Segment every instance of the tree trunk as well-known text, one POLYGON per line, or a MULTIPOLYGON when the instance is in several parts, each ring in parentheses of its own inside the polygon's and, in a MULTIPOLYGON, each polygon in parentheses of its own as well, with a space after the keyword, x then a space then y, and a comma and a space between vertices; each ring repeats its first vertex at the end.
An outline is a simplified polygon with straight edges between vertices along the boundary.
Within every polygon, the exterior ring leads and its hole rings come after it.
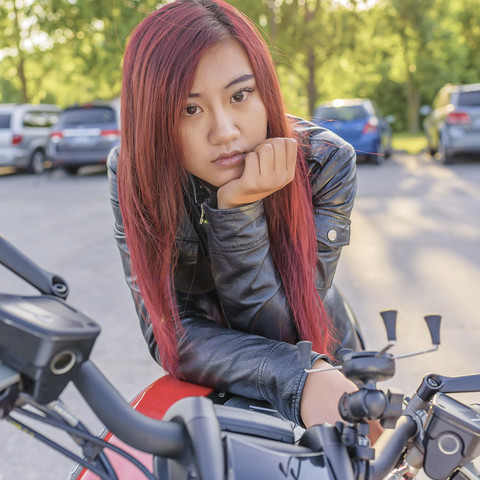
POLYGON ((15 1, 13 1, 14 17, 14 23, 16 46, 18 54, 18 62, 17 71, 19 79, 21 84, 22 100, 23 103, 30 103, 27 89, 27 85, 25 73, 25 61, 24 54, 21 47, 21 35, 18 17, 18 12, 15 1))
POLYGON ((415 85, 412 73, 408 71, 407 76, 406 88, 407 106, 407 128, 410 133, 417 133, 419 130, 419 122, 420 96, 421 95, 419 87, 415 85))
MULTIPOLYGON (((317 60, 314 41, 308 44, 306 55, 306 65, 308 73, 307 82, 308 107, 310 116, 312 118, 318 97, 318 92, 315 77, 315 73, 317 65, 317 60)), ((312 25, 320 9, 320 0, 316 0, 311 9, 309 9, 308 3, 305 3, 305 30, 308 35, 313 29, 312 25)), ((315 38, 315 35, 309 35, 309 38, 315 38)))
POLYGON ((306 61, 308 73, 307 85, 308 105, 309 113, 312 117, 314 112, 318 96, 316 83, 315 79, 316 61, 315 51, 313 46, 309 46, 307 52, 307 59, 306 61))

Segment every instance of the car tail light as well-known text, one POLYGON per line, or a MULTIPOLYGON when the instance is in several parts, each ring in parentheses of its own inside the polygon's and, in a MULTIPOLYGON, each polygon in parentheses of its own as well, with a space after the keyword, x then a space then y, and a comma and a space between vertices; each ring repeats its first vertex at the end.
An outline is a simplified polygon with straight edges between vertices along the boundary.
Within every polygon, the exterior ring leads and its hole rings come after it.
POLYGON ((18 145, 22 142, 23 138, 23 136, 18 134, 13 134, 12 139, 12 145, 18 145))
POLYGON ((469 114, 465 112, 452 112, 447 115, 446 122, 451 125, 466 124, 470 123, 471 120, 469 114))
POLYGON ((50 133, 50 140, 55 143, 58 143, 64 136, 62 132, 60 131, 55 131, 50 133))
POLYGON ((363 134, 372 133, 373 133, 377 132, 378 128, 378 122, 372 120, 371 118, 365 125, 362 131, 363 134))
POLYGON ((116 129, 108 129, 106 130, 102 130, 101 133, 102 136, 111 137, 116 137, 120 136, 120 130, 116 129))

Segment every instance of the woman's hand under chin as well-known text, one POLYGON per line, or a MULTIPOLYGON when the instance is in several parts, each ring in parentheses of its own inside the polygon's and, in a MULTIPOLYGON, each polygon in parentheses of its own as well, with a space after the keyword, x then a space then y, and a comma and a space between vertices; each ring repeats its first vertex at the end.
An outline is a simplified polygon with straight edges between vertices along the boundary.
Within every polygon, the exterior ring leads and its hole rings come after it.
POLYGON ((294 179, 297 156, 297 143, 295 139, 287 138, 269 138, 256 147, 254 151, 247 154, 245 158, 245 166, 242 176, 225 184, 219 188, 217 193, 218 209, 231 208, 252 203, 264 198, 276 191, 281 189, 294 179))

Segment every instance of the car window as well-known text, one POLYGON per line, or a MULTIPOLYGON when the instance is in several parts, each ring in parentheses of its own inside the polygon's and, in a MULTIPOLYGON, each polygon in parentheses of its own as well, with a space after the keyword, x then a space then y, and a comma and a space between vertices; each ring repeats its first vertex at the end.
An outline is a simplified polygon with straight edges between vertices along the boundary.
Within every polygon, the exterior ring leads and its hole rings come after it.
POLYGON ((458 104, 459 106, 468 107, 476 107, 480 106, 480 90, 476 91, 474 91, 460 92, 458 98, 458 104))
POLYGON ((363 106, 359 105, 352 106, 332 107, 319 107, 315 113, 315 117, 318 119, 332 120, 343 121, 349 121, 361 119, 368 117, 368 112, 363 106))
POLYGON ((64 128, 87 125, 112 123, 116 121, 115 112, 109 107, 96 107, 92 108, 88 108, 70 109, 62 113, 59 123, 62 128, 64 128))
POLYGON ((45 111, 28 111, 24 114, 23 121, 23 127, 34 127, 43 128, 50 127, 57 122, 58 118, 58 113, 45 111))
POLYGON ((6 129, 10 128, 10 122, 11 114, 4 114, 0 113, 0 129, 6 129))

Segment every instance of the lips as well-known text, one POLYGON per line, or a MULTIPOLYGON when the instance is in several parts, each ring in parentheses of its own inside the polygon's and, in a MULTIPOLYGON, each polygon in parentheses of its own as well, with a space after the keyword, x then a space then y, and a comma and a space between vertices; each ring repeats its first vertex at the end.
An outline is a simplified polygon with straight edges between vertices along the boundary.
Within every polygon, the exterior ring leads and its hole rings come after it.
POLYGON ((228 153, 222 155, 212 162, 217 166, 225 168, 228 168, 237 166, 244 162, 246 153, 236 152, 228 153))

